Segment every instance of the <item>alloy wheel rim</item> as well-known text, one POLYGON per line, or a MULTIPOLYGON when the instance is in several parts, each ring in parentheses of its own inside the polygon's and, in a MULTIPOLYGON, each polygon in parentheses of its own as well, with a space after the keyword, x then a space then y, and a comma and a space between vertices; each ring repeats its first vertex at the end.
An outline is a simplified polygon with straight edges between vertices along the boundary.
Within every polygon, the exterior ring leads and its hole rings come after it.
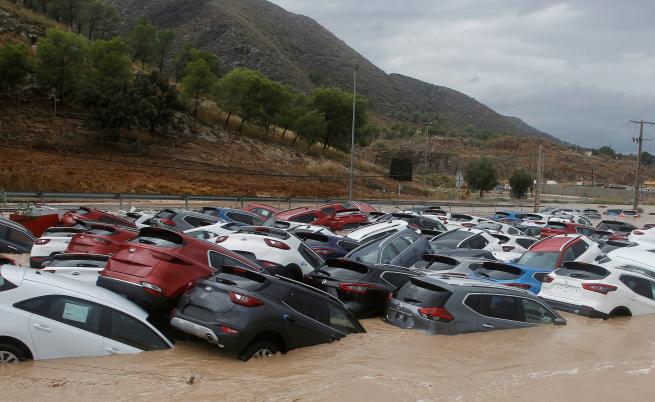
POLYGON ((274 353, 269 349, 267 348, 263 348, 258 350, 253 354, 253 356, 254 358, 259 359, 272 357, 274 353))
POLYGON ((14 354, 10 352, 6 351, 0 351, 0 364, 10 364, 17 363, 18 361, 18 357, 14 354))

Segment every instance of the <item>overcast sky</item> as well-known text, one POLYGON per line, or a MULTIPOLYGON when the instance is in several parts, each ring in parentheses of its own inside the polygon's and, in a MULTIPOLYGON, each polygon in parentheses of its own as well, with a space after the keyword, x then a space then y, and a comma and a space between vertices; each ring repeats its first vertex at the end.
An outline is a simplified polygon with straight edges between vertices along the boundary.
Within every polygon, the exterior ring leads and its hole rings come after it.
MULTIPOLYGON (((537 128, 569 142, 591 147, 610 145, 622 152, 635 152, 631 137, 637 134, 634 127, 624 123, 632 119, 655 120, 655 0, 579 0, 558 2, 527 0, 271 0, 287 10, 313 18, 388 73, 399 73, 464 92, 503 114, 517 116, 537 128)), ((655 152, 655 140, 645 145, 646 150, 655 152)), ((655 129, 647 128, 646 135, 655 138, 655 129)))

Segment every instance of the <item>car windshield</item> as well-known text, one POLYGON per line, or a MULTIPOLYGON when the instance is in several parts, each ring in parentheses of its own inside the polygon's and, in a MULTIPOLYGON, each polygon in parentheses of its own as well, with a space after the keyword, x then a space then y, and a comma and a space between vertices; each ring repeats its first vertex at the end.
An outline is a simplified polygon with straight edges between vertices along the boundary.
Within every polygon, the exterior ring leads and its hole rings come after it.
POLYGON ((517 263, 520 264, 532 267, 547 269, 555 269, 559 255, 559 252, 545 252, 529 251, 522 256, 517 263))

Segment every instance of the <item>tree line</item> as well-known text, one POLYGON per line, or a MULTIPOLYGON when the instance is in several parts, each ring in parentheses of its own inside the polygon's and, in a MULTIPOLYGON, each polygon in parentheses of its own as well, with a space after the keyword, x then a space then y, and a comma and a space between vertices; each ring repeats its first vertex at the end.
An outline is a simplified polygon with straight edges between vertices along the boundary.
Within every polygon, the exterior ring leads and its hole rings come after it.
MULTIPOLYGON (((268 78, 258 71, 242 68, 227 71, 215 54, 184 43, 176 52, 174 31, 158 28, 142 17, 127 35, 119 36, 91 17, 91 9, 104 9, 105 20, 116 11, 102 0, 36 0, 23 2, 27 6, 67 25, 70 31, 57 27, 48 29, 45 36, 37 41, 35 52, 22 43, 9 43, 0 49, 0 76, 6 77, 0 84, 0 92, 13 93, 30 90, 52 95, 59 102, 74 104, 87 111, 87 123, 91 126, 103 130, 116 139, 123 128, 140 128, 153 133, 170 120, 177 110, 186 110, 196 116, 204 98, 212 100, 228 115, 223 124, 227 128, 232 116, 240 116, 239 133, 246 124, 253 123, 263 127, 267 135, 276 127, 280 127, 284 135, 288 130, 296 133, 294 144, 301 138, 311 145, 318 142, 341 149, 348 149, 350 142, 353 95, 338 88, 320 87, 308 94, 295 91, 289 86, 268 78)), ((359 95, 355 100, 357 107, 355 120, 358 144, 366 145, 380 130, 367 123, 367 101, 359 95)))

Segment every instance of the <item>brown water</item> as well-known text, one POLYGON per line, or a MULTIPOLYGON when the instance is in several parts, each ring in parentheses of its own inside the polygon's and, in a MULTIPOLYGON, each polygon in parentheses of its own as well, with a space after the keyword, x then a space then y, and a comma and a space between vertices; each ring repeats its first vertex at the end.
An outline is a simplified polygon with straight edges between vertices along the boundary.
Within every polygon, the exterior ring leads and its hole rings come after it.
POLYGON ((240 362, 220 355, 215 347, 201 342, 180 342, 175 350, 142 353, 137 355, 27 362, 0 370, 0 400, 182 400, 264 400, 279 401, 320 400, 386 401, 451 400, 655 400, 655 316, 614 319, 605 321, 567 315, 568 325, 450 336, 432 336, 393 327, 377 319, 363 320, 368 333, 350 336, 336 343, 301 349, 263 361, 240 362), (195 378, 193 384, 188 383, 191 376, 195 378))

